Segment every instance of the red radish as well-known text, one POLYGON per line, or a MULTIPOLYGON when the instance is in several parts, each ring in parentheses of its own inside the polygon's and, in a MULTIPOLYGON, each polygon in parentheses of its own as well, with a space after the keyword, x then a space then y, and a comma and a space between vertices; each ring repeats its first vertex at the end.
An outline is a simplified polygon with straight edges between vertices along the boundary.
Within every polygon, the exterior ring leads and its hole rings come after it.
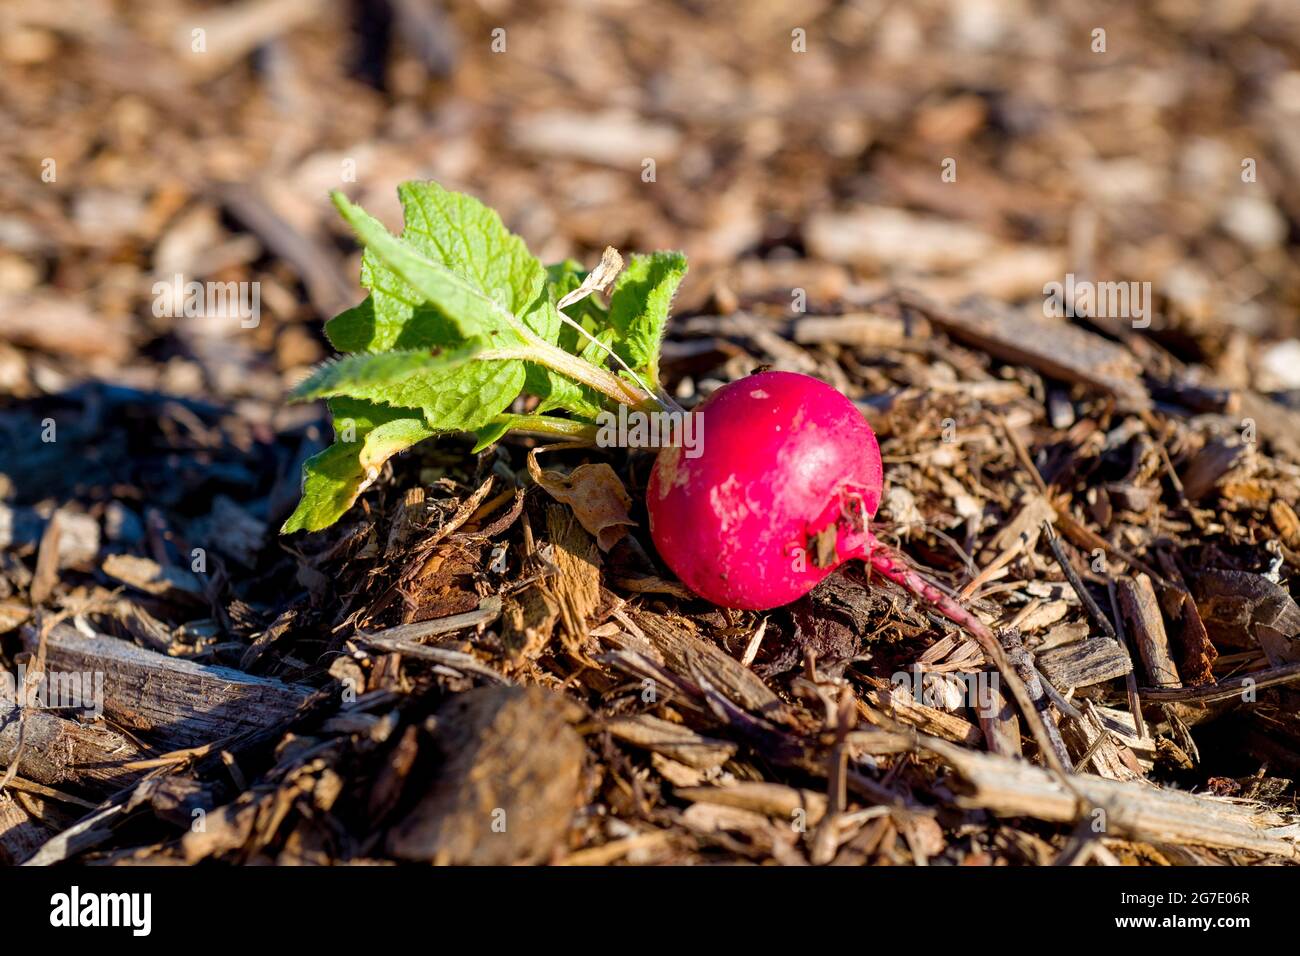
POLYGON ((647 490, 651 533, 659 552, 690 590, 722 606, 761 609, 787 604, 809 591, 843 559, 861 553, 866 545, 865 522, 879 507, 883 481, 882 464, 875 435, 859 411, 837 390, 809 376, 785 372, 763 372, 721 387, 697 409, 700 456, 691 459, 679 446, 660 451, 647 490), (833 527, 836 558, 819 566, 817 556, 818 534, 833 527))
POLYGON ((721 606, 758 610, 784 605, 805 594, 844 561, 858 557, 979 637, 992 636, 986 627, 966 609, 906 564, 901 555, 876 540, 867 526, 881 504, 883 469, 876 436, 857 408, 836 389, 808 376, 786 372, 764 372, 730 383, 711 395, 694 413, 700 415, 698 457, 692 458, 679 447, 667 447, 658 454, 647 492, 651 534, 660 554, 691 591, 721 606))

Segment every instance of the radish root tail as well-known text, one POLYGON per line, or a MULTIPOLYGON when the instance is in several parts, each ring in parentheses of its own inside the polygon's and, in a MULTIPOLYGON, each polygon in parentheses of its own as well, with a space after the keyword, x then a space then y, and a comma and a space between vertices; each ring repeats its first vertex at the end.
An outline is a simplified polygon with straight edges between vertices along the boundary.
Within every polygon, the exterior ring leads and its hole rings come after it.
POLYGON ((1068 771, 1026 687, 1010 663, 1000 642, 991 629, 975 616, 973 612, 914 569, 902 554, 868 533, 866 551, 861 556, 875 570, 933 608, 974 637, 989 660, 994 664, 1027 722, 1045 762, 1068 783, 1068 771))

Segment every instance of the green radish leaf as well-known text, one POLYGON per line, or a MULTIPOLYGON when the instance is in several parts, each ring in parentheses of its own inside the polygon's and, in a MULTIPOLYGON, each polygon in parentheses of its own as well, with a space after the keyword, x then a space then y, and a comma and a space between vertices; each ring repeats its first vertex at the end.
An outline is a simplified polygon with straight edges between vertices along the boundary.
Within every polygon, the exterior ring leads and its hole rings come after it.
POLYGON ((417 410, 388 407, 350 398, 334 398, 329 403, 335 430, 335 443, 304 463, 302 497, 297 507, 281 528, 281 533, 288 534, 299 530, 316 531, 332 525, 353 505, 360 494, 377 477, 380 468, 388 458, 435 434, 417 410))
MULTIPOLYGON (((539 414, 557 409, 561 409, 587 421, 593 421, 603 408, 603 396, 593 389, 546 369, 529 365, 529 378, 524 389, 530 394, 538 396, 542 401, 534 411, 539 414)), ((585 361, 603 366, 608 352, 583 337, 586 347, 582 349, 573 348, 585 361)), ((607 330, 601 334, 593 337, 608 348, 614 337, 613 330, 607 330)))
POLYGON ((510 422, 508 418, 499 418, 474 431, 476 442, 472 450, 472 454, 478 454, 499 441, 510 430, 510 422))
POLYGON ((660 345, 669 317, 672 298, 687 271, 686 258, 681 252, 662 252, 633 256, 625 269, 619 276, 610 297, 609 319, 620 336, 615 348, 634 370, 645 369, 651 388, 658 387, 658 361, 660 345))
POLYGON ((525 364, 518 361, 475 361, 465 368, 421 381, 419 389, 409 395, 424 412, 427 423, 438 432, 475 431, 509 407, 519 395, 525 383, 525 364))
MULTIPOLYGON (((543 398, 536 411, 540 414, 555 409, 563 409, 587 421, 594 421, 603 407, 603 396, 594 390, 562 376, 551 373, 547 392, 531 392, 543 398)), ((615 337, 614 329, 606 329, 591 340, 581 339, 586 345, 579 353, 584 360, 597 365, 604 365, 615 337)))
POLYGON ((337 351, 348 353, 375 353, 398 349, 404 350, 454 346, 464 341, 465 337, 456 323, 428 303, 411 304, 419 298, 414 291, 367 251, 362 259, 362 284, 368 288, 380 287, 360 303, 327 321, 324 333, 337 351), (385 290, 398 288, 398 295, 388 294, 385 290))
MULTIPOLYGON (((520 297, 506 284, 485 289, 480 286, 481 275, 472 279, 425 255, 410 244, 391 235, 380 222, 336 192, 332 196, 335 205, 373 257, 386 268, 370 270, 371 289, 375 297, 374 313, 378 316, 403 303, 413 311, 427 302, 455 325, 465 337, 482 336, 496 346, 522 343, 522 323, 511 307, 520 297)), ((526 300, 530 305, 537 301, 545 271, 538 265, 537 290, 526 300)), ((484 245, 480 250, 486 255, 495 255, 490 246, 484 245)))
MULTIPOLYGON (((521 343, 524 325, 543 337, 557 333, 560 318, 543 296, 545 269, 528 255, 521 242, 505 230, 496 214, 466 196, 446 207, 464 214, 465 221, 452 222, 446 235, 428 220, 430 213, 417 199, 424 193, 407 189, 402 198, 408 210, 408 233, 437 253, 438 259, 428 258, 404 240, 391 236, 380 223, 336 193, 333 201, 367 247, 368 266, 363 259, 363 278, 371 283, 371 306, 349 310, 348 323, 334 332, 339 341, 356 341, 370 316, 375 316, 371 326, 384 334, 366 344, 372 348, 400 326, 396 340, 446 341, 451 327, 469 342, 448 354, 463 358, 464 350, 521 343), (521 302, 529 304, 527 323, 522 323, 512 310, 521 302), (474 254, 498 261, 495 266, 474 265, 474 254), (446 262, 471 272, 470 278, 452 270, 446 262), (378 320, 383 315, 405 317, 385 323, 378 320)), ((340 392, 422 410, 430 426, 442 431, 474 430, 508 407, 524 386, 526 371, 522 360, 457 362, 376 389, 358 388, 340 392)))
MULTIPOLYGON (((459 277, 474 291, 498 303, 548 341, 555 342, 546 332, 551 326, 551 316, 533 316, 534 309, 545 302, 546 269, 528 251, 522 240, 507 230, 496 212, 472 197, 448 191, 433 182, 409 182, 398 188, 406 225, 400 241, 422 257, 459 277)), ((373 220, 365 225, 372 236, 378 235, 374 227, 388 236, 379 243, 390 249, 388 256, 363 234, 360 238, 368 248, 363 257, 361 283, 373 293, 368 300, 332 319, 326 326, 327 337, 341 351, 374 351, 452 344, 457 334, 476 334, 474 330, 462 332, 465 322, 440 299, 417 287, 390 256, 396 250, 383 227, 373 220)), ((511 323, 500 314, 475 319, 494 329, 511 323)), ((335 204, 361 235, 355 218, 336 194, 335 204)), ((357 216, 369 219, 363 212, 347 203, 357 216)), ((410 257, 402 257, 410 267, 410 257)))
POLYGON ((498 213, 471 196, 450 191, 433 182, 406 182, 397 190, 403 209, 405 225, 402 238, 427 257, 468 280, 474 288, 503 305, 514 315, 524 318, 542 301, 547 270, 528 250, 522 239, 507 230, 498 213))
POLYGON ((599 437, 599 430, 595 423, 578 421, 571 418, 536 414, 513 414, 508 413, 499 416, 475 433, 477 440, 473 452, 478 453, 489 447, 510 431, 516 430, 561 441, 584 440, 592 443, 599 437))
POLYGON ((542 399, 535 411, 539 414, 558 409, 566 411, 584 420, 593 421, 603 408, 599 401, 600 396, 592 390, 555 373, 547 372, 545 383, 526 384, 526 390, 542 399))
MULTIPOLYGON (((340 313, 327 321, 324 328, 326 336, 335 349, 343 353, 382 351, 392 347, 406 318, 382 317, 377 314, 373 295, 368 295, 361 303, 340 313), (381 330, 381 326, 396 326, 395 331, 381 330)), ((368 287, 365 277, 365 258, 363 254, 363 285, 368 287)))
POLYGON ((457 349, 428 351, 395 351, 372 354, 356 354, 328 360, 316 368, 309 377, 291 391, 290 400, 301 401, 343 395, 402 406, 423 405, 422 401, 410 401, 411 392, 420 392, 429 376, 443 377, 446 372, 460 368, 484 348, 482 340, 476 339, 457 349))
POLYGON ((296 400, 342 396, 421 411, 428 426, 436 432, 473 431, 509 407, 522 390, 526 376, 522 361, 477 360, 473 357, 483 346, 479 339, 457 349, 447 351, 436 357, 424 352, 397 352, 349 356, 327 362, 293 393, 296 400))

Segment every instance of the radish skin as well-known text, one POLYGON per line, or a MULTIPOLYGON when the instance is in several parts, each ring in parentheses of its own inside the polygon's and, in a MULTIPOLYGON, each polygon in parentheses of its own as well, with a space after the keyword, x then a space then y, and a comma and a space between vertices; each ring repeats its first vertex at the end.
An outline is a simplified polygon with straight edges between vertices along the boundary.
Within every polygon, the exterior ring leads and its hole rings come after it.
POLYGON ((869 541, 867 523, 879 506, 884 473, 874 432, 850 401, 835 389, 811 377, 787 372, 765 372, 731 383, 711 395, 697 410, 698 457, 687 456, 679 446, 660 451, 646 492, 651 534, 661 555, 691 591, 719 605, 763 610, 791 602, 809 591, 847 557, 863 552, 869 541))
POLYGON ((883 488, 883 467, 875 434, 856 407, 836 389, 808 376, 787 372, 764 372, 730 383, 711 395, 694 414, 700 416, 701 455, 691 459, 678 448, 664 448, 656 461, 647 492, 651 534, 662 557, 693 592, 722 606, 760 610, 786 604, 804 595, 845 560, 860 559, 982 640, 992 640, 992 632, 969 610, 910 566, 897 552, 877 540, 868 527, 879 506, 883 488))

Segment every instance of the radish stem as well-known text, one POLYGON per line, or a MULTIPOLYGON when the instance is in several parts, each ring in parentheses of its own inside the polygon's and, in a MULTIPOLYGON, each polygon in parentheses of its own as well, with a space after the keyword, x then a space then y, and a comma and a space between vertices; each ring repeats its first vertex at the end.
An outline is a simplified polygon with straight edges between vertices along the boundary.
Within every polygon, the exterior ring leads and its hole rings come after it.
POLYGON ((590 423, 533 414, 507 414, 497 415, 492 421, 493 424, 506 424, 511 431, 519 431, 534 434, 595 442, 598 431, 597 427, 590 423))
POLYGON ((534 362, 590 387, 617 402, 637 408, 650 403, 659 404, 656 397, 612 373, 541 339, 528 332, 526 345, 489 350, 476 356, 481 360, 521 360, 534 362))

